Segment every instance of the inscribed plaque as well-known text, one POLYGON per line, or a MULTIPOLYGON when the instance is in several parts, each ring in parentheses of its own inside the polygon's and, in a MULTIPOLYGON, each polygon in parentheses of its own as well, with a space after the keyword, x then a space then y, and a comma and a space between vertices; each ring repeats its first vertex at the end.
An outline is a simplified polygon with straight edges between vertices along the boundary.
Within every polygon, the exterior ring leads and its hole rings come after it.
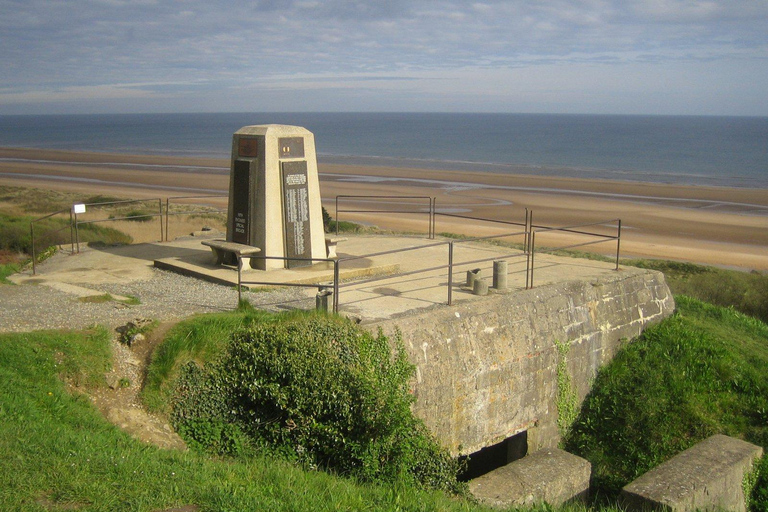
POLYGON ((304 149, 304 137, 285 137, 278 139, 278 142, 280 154, 280 158, 304 158, 305 154, 304 149))
POLYGON ((232 241, 234 242, 249 245, 249 218, 250 210, 249 206, 250 176, 250 162, 243 160, 236 160, 234 166, 234 175, 233 179, 234 183, 232 195, 233 207, 233 223, 232 228, 233 232, 232 241))
MULTIPOLYGON (((311 258, 311 238, 309 212, 309 198, 307 180, 307 161, 298 161, 296 162, 282 162, 284 226, 286 257, 311 258)), ((299 261, 290 259, 286 262, 288 268, 298 267, 311 265, 311 261, 299 261)))

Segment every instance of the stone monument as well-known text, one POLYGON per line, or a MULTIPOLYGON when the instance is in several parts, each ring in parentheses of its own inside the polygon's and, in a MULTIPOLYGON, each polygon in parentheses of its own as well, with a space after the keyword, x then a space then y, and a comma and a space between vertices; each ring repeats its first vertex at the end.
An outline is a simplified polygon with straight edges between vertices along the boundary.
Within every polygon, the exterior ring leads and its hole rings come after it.
POLYGON ((298 267, 312 265, 311 261, 289 258, 326 258, 326 251, 314 138, 311 132, 302 127, 283 125, 257 125, 244 127, 233 134, 226 241, 261 248, 260 256, 287 258, 283 259, 251 258, 251 266, 263 270, 298 267))

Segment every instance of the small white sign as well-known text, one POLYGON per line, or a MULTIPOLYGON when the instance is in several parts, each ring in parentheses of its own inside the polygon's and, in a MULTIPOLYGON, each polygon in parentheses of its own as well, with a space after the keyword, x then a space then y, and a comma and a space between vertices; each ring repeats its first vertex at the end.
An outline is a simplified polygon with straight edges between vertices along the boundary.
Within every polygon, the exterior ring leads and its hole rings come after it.
POLYGON ((75 214, 82 214, 86 212, 86 205, 84 204, 73 204, 73 210, 75 214))

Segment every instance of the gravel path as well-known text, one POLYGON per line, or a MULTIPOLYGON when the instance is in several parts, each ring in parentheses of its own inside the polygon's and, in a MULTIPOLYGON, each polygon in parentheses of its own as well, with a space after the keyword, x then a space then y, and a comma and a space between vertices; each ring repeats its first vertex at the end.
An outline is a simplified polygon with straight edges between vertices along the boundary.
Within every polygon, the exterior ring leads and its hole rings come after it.
MULTIPOLYGON (((156 319, 162 321, 180 319, 199 313, 230 311, 237 305, 237 292, 234 288, 210 283, 153 268, 151 279, 118 284, 100 284, 97 289, 111 294, 137 297, 141 303, 137 305, 128 305, 115 301, 96 303, 83 302, 73 295, 53 289, 44 285, 0 285, 0 332, 20 332, 44 329, 55 329, 66 328, 79 329, 98 324, 114 328, 138 318, 156 319)), ((274 311, 297 308, 309 309, 314 307, 314 294, 306 289, 296 288, 284 288, 268 292, 244 292, 244 296, 256 307, 274 311)))

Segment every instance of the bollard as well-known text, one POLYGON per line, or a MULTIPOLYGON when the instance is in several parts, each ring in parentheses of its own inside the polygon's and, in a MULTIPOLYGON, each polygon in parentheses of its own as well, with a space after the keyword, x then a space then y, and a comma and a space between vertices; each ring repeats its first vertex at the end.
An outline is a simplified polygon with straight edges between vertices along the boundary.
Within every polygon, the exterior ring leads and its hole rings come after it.
POLYGON ((505 290, 507 286, 508 262, 504 260, 493 261, 493 288, 497 290, 505 290))
POLYGON ((466 278, 466 287, 473 288, 475 280, 480 277, 481 269, 477 268, 472 270, 467 271, 466 278))
POLYGON ((333 297, 333 291, 329 289, 325 288, 320 288, 316 296, 316 311, 328 311, 329 301, 329 297, 333 297))
POLYGON ((481 278, 475 278, 473 285, 473 295, 484 296, 488 294, 488 284, 481 278))

